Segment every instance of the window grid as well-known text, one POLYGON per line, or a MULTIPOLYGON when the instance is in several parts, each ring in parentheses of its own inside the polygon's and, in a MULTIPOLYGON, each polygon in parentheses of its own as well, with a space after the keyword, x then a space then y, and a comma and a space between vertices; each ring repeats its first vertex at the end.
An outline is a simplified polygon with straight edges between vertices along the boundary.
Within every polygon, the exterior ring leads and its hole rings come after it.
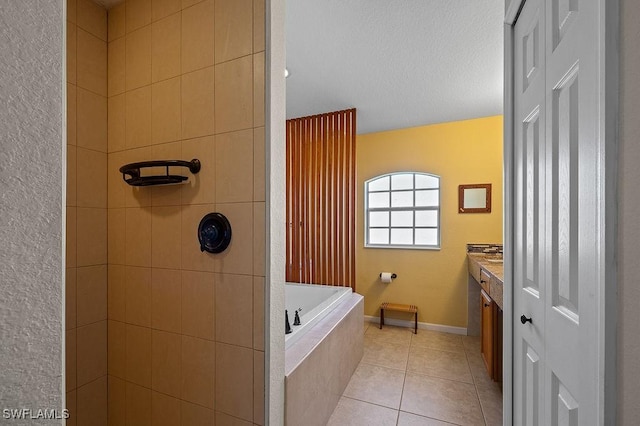
POLYGON ((440 192, 439 177, 426 173, 405 172, 378 176, 365 182, 365 246, 369 247, 438 249, 440 244, 440 192), (437 191, 437 206, 416 206, 417 200, 416 195, 417 191, 437 191), (416 213, 420 211, 436 211, 436 226, 417 225, 416 213), (435 244, 416 244, 416 233, 421 230, 435 230, 435 244), (410 193, 411 193, 412 206, 393 207, 393 195, 399 193, 410 193), (393 225, 393 212, 412 212, 412 218, 411 225, 393 225), (392 243, 393 230, 408 230, 411 229, 411 243, 392 243), (369 207, 370 194, 387 193, 387 207, 369 207), (369 225, 371 212, 387 212, 387 226, 375 226, 369 225), (394 181, 393 176, 411 175, 412 188, 393 189, 394 181), (432 177, 436 179, 435 184, 424 188, 417 188, 416 175, 432 177), (387 243, 371 243, 371 230, 387 231, 386 239, 387 243), (370 184, 380 181, 387 178, 388 186, 384 189, 369 190, 370 184))

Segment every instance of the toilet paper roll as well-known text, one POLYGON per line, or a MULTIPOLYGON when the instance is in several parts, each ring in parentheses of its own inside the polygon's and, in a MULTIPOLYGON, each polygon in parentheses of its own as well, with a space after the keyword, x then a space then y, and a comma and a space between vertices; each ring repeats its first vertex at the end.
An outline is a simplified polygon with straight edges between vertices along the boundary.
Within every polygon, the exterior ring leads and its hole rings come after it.
POLYGON ((390 272, 381 272, 380 276, 380 280, 384 283, 391 283, 393 278, 392 273, 390 272))

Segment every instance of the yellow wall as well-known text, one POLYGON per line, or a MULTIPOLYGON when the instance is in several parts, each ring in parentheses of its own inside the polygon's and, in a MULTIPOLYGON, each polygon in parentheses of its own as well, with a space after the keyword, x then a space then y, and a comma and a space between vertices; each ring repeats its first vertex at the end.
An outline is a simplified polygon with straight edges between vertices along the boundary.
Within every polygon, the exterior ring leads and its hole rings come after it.
POLYGON ((357 136, 357 174, 358 202, 356 250, 356 291, 365 296, 365 315, 378 316, 380 303, 385 301, 418 305, 419 321, 450 326, 467 327, 467 278, 466 243, 502 243, 502 115, 477 119, 361 135, 357 136), (378 175, 401 171, 411 171, 432 173, 441 176, 441 250, 428 250, 364 248, 364 211, 363 190, 365 181, 378 175), (458 214, 458 184, 492 183, 492 212, 487 214, 458 214), (382 284, 377 277, 381 271, 395 272, 399 277, 390 284, 382 284))

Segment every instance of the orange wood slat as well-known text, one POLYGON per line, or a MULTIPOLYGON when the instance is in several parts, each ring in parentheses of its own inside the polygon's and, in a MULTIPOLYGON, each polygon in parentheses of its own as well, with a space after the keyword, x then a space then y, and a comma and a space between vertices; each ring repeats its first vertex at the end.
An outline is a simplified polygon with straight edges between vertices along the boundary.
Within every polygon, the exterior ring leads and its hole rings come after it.
POLYGON ((288 281, 334 285, 355 287, 355 135, 355 109, 295 119, 287 120, 287 159, 286 163, 287 203, 286 217, 287 223, 287 257, 286 276, 288 281))

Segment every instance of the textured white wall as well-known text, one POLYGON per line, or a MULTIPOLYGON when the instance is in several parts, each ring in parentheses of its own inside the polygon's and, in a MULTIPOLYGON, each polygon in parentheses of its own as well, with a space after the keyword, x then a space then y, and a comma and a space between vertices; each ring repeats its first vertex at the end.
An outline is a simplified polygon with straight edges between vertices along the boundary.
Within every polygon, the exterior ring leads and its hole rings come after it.
POLYGON ((637 425, 640 417, 640 405, 637 400, 640 393, 640 335, 637 330, 640 319, 640 264, 638 260, 640 255, 640 175, 640 118, 640 50, 637 46, 640 42, 640 3, 636 0, 620 0, 620 18, 621 22, 620 39, 620 122, 619 181, 618 286, 619 290, 618 347, 618 425, 637 425))
MULTIPOLYGON (((0 96, 2 103, 0 110, 0 383, 0 423, 7 422, 2 417, 3 408, 63 409, 63 260, 63 183, 65 163, 64 148, 64 72, 64 27, 63 0, 3 0, 0 4, 0 96)), ((61 424, 60 420, 39 420, 37 424, 61 424)), ((33 424, 34 420, 10 422, 14 425, 33 424)))

